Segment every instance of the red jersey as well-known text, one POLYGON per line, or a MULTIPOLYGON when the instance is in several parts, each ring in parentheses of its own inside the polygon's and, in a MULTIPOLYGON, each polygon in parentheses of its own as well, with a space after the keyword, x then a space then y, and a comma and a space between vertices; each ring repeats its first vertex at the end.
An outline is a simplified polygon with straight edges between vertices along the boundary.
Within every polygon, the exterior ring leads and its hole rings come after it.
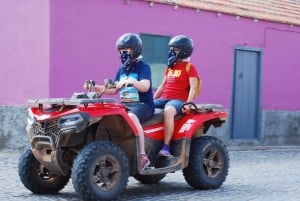
POLYGON ((166 82, 161 97, 165 99, 178 99, 184 101, 185 103, 187 99, 189 94, 189 78, 192 77, 198 77, 198 73, 195 66, 191 64, 189 72, 187 72, 186 67, 188 63, 189 62, 180 62, 182 63, 175 64, 172 68, 168 68, 165 70, 166 82))

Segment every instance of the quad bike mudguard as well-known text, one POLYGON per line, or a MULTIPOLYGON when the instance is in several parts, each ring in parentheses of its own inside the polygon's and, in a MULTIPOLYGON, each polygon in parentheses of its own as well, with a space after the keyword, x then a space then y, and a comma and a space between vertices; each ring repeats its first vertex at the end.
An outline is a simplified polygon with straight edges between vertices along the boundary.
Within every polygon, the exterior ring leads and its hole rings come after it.
MULTIPOLYGON (((150 169, 141 171, 138 172, 143 175, 150 175, 161 174, 170 172, 185 168, 188 164, 189 159, 190 145, 192 138, 196 138, 200 137, 207 132, 211 125, 215 127, 219 127, 226 121, 227 117, 227 112, 221 111, 223 108, 223 106, 219 104, 203 104, 185 103, 192 105, 190 114, 181 114, 176 116, 174 126, 175 124, 174 133, 171 142, 172 156, 167 159, 167 163, 164 157, 155 157, 159 164, 164 163, 163 167, 157 166, 154 164, 155 168, 150 169)), ((152 151, 156 156, 162 146, 162 144, 164 137, 164 132, 163 109, 156 109, 154 116, 143 124, 146 141, 150 141, 149 143, 151 147, 148 150, 148 155, 153 155, 152 151)))
MULTIPOLYGON (((191 139, 193 137, 197 137, 196 132, 200 128, 204 129, 202 134, 204 134, 212 124, 215 127, 220 127, 227 119, 227 113, 219 110, 223 110, 223 106, 219 104, 194 104, 195 109, 192 109, 191 113, 186 115, 180 114, 175 117, 175 124, 174 133, 172 138, 173 140, 185 138, 191 139)), ((163 140, 164 136, 163 135, 164 126, 163 117, 163 109, 156 109, 154 116, 143 124, 144 131, 146 136, 153 139, 158 140, 163 140), (152 133, 156 133, 156 135, 151 135, 152 133), (157 134, 158 131, 160 135, 157 134)))
MULTIPOLYGON (((70 167, 63 159, 63 150, 85 144, 89 140, 88 137, 89 130, 94 124, 97 125, 104 117, 111 116, 109 117, 117 116, 124 120, 131 129, 133 133, 137 135, 137 129, 134 124, 128 116, 126 108, 121 104, 116 103, 115 99, 108 99, 103 98, 99 99, 31 99, 27 102, 32 106, 28 111, 28 119, 26 129, 30 139, 32 152, 38 161, 53 172, 64 175, 69 172, 70 167)), ((112 125, 116 124, 114 121, 112 125)), ((92 142, 94 139, 90 139, 92 142)))

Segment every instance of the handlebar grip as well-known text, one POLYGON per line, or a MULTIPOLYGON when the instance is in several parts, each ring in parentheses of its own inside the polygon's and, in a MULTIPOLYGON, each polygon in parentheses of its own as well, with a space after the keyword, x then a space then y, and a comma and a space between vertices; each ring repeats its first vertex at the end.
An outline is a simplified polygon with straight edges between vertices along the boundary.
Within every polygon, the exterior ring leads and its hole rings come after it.
POLYGON ((95 85, 95 81, 91 80, 86 80, 85 83, 87 86, 89 92, 91 92, 93 88, 95 85))

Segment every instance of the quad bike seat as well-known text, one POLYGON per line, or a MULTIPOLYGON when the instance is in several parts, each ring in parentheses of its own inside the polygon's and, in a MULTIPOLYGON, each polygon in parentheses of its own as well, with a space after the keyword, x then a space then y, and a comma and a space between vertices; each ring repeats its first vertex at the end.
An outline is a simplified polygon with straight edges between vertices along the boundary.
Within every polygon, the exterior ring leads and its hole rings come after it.
MULTIPOLYGON (((205 113, 210 112, 214 110, 221 110, 223 109, 223 105, 219 104, 192 104, 192 106, 191 108, 194 112, 199 113, 205 113)), ((144 122, 142 124, 143 127, 148 126, 155 124, 162 123, 164 122, 164 116, 163 112, 164 110, 160 108, 155 108, 155 110, 154 114, 151 118, 144 122)), ((175 120, 178 120, 184 116, 184 114, 179 114, 175 116, 175 120)))
MULTIPOLYGON (((155 110, 154 114, 151 118, 144 122, 142 124, 143 128, 145 126, 153 125, 154 124, 163 123, 164 121, 164 112, 163 112, 164 110, 159 108, 155 108, 155 110)), ((183 115, 184 114, 179 114, 175 116, 175 120, 180 119, 183 115)))

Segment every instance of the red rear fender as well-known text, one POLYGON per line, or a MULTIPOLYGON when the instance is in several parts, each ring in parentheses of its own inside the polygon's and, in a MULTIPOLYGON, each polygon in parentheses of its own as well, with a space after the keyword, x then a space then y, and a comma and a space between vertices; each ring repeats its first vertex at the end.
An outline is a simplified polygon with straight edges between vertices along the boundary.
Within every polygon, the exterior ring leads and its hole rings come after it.
MULTIPOLYGON (((227 113, 225 112, 210 112, 206 113, 200 113, 185 115, 181 118, 177 120, 175 120, 175 129, 173 137, 173 139, 192 138, 199 128, 207 129, 212 125, 217 126, 221 126, 223 122, 224 123, 227 118, 227 113)), ((144 130, 145 136, 154 140, 163 140, 164 138, 164 124, 160 122, 161 123, 154 124, 147 126, 144 127, 144 130)))
POLYGON ((210 112, 208 113, 204 113, 196 114, 186 115, 176 124, 174 133, 173 138, 174 139, 188 138, 192 138, 195 133, 196 133, 198 129, 202 127, 205 131, 208 129, 210 125, 221 126, 222 122, 223 124, 227 118, 227 113, 225 112, 210 112))

